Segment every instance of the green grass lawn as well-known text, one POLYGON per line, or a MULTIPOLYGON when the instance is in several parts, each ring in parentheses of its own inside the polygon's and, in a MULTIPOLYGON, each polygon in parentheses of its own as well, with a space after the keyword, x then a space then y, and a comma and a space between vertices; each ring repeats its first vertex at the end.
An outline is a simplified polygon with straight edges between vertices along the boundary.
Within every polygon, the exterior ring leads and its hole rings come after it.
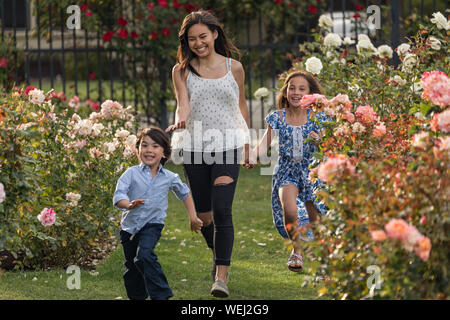
MULTIPOLYGON (((289 251, 285 242, 278 234, 273 225, 271 211, 271 176, 261 176, 259 166, 251 170, 241 169, 239 181, 233 206, 233 218, 235 229, 235 238, 230 275, 229 287, 231 294, 230 299, 241 300, 264 299, 275 300, 316 299, 318 288, 301 287, 306 275, 294 273, 287 269, 286 264, 289 251)), ((174 195, 170 194, 166 225, 156 251, 174 294, 173 299, 181 300, 188 299, 214 299, 209 292, 212 284, 210 274, 212 262, 211 251, 207 247, 200 233, 196 234, 189 231, 188 217, 183 205, 174 195)), ((127 299, 122 279, 123 265, 123 255, 121 245, 105 260, 96 267, 98 274, 94 275, 86 270, 81 270, 81 288, 69 290, 66 285, 69 276, 64 269, 48 271, 21 271, 0 273, 0 299, 80 299, 84 300, 95 299, 127 299)), ((184 179, 181 166, 168 165, 167 168, 178 173, 184 179)))

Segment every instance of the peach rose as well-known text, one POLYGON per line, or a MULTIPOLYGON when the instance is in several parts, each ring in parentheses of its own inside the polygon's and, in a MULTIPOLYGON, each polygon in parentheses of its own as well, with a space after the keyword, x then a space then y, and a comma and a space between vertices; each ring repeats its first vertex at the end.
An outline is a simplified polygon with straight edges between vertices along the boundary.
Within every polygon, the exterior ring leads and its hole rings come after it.
POLYGON ((429 255, 432 247, 430 239, 427 237, 424 236, 418 241, 416 249, 416 253, 423 261, 427 261, 429 259, 429 255))
POLYGON ((371 232, 371 237, 373 241, 382 241, 386 240, 387 237, 385 232, 382 230, 376 230, 371 232))
POLYGON ((392 219, 385 225, 385 229, 389 238, 398 239, 403 240, 407 238, 410 230, 409 227, 408 223, 403 220, 404 219, 392 219))

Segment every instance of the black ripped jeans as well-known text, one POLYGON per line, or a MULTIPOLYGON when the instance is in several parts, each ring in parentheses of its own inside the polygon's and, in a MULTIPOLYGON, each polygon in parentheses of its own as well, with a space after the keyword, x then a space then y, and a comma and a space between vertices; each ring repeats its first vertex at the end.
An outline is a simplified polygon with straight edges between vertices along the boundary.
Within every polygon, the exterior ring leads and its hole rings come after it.
POLYGON ((232 217, 232 204, 239 174, 242 149, 235 149, 222 152, 202 153, 184 151, 183 155, 185 175, 192 193, 192 195, 197 213, 213 212, 213 223, 203 227, 201 231, 209 247, 214 249, 216 265, 222 265, 229 266, 231 261, 231 257, 234 240, 234 231, 232 217), (215 180, 223 175, 232 178, 233 182, 225 184, 214 184, 215 180))

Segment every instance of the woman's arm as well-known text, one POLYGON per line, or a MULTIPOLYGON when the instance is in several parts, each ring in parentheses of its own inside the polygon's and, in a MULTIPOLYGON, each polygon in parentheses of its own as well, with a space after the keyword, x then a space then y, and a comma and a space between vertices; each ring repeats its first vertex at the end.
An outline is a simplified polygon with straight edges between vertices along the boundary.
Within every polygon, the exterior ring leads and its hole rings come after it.
POLYGON ((186 127, 186 121, 188 118, 190 113, 190 109, 189 100, 186 82, 187 76, 187 72, 181 75, 180 65, 176 64, 172 70, 172 77, 173 85, 176 97, 177 107, 175 115, 175 123, 167 128, 166 131, 167 132, 186 127))

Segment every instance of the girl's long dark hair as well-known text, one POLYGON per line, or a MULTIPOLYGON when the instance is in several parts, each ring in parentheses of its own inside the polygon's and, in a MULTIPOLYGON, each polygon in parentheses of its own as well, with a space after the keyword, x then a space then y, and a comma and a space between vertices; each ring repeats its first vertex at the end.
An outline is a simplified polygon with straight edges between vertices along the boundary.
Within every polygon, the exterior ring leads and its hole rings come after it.
POLYGON ((185 17, 179 30, 178 36, 180 43, 177 54, 177 61, 180 65, 181 74, 184 74, 187 68, 192 72, 199 76, 196 70, 191 67, 190 63, 197 55, 191 51, 188 44, 188 32, 191 27, 196 24, 203 24, 207 26, 212 33, 217 29, 218 35, 214 44, 214 48, 216 52, 226 57, 232 57, 233 54, 237 56, 238 60, 240 59, 240 53, 236 46, 227 38, 221 25, 216 17, 212 13, 202 10, 198 10, 200 11, 192 12, 185 17))

